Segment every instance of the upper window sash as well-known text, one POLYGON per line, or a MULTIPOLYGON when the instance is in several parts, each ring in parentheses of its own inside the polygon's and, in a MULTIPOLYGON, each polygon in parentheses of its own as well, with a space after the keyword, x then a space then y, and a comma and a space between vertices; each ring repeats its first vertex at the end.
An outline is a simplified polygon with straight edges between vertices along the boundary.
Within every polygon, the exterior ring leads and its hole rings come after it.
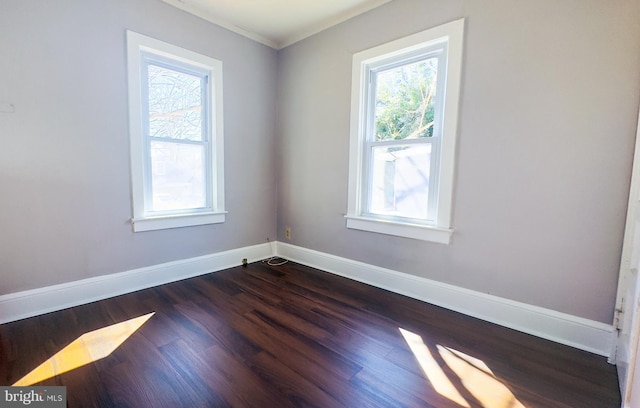
POLYGON ((206 142, 210 140, 211 130, 211 118, 212 110, 210 109, 211 103, 211 92, 209 92, 209 85, 210 77, 212 73, 210 69, 199 68, 177 60, 173 60, 147 52, 141 52, 141 68, 142 88, 141 90, 143 99, 142 103, 143 113, 145 117, 143 121, 143 126, 144 134, 150 138, 154 138, 188 142, 198 140, 174 138, 167 136, 157 136, 151 135, 149 124, 149 87, 144 85, 149 83, 148 76, 149 66, 157 67, 177 72, 200 79, 200 93, 201 97, 200 104, 203 113, 200 131, 200 141, 206 142))

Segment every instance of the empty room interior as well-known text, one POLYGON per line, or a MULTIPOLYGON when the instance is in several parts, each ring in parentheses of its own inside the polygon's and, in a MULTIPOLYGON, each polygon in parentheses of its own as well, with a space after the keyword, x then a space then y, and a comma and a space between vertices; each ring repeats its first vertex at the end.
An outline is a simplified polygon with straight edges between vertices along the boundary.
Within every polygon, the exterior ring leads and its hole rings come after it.
POLYGON ((0 381, 1 399, 25 398, 27 386, 63 390, 68 407, 224 407, 640 407, 640 364, 636 365, 639 333, 638 298, 640 164, 634 167, 640 105, 640 0, 372 0, 366 1, 0 0, 0 381))

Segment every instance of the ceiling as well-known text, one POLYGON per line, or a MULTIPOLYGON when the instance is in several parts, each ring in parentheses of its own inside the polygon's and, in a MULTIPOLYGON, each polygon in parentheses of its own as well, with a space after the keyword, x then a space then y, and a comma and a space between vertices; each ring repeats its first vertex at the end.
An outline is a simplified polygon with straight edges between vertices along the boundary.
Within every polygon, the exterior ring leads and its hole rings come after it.
POLYGON ((332 26, 384 4, 392 0, 162 0, 162 1, 275 49, 280 49, 332 26))

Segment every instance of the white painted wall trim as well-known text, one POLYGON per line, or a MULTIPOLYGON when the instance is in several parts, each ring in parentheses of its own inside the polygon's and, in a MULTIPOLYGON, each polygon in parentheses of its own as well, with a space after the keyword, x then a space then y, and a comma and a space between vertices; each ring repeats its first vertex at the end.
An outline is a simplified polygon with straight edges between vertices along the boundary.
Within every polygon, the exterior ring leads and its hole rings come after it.
POLYGON ((253 31, 238 26, 229 20, 217 15, 213 12, 197 5, 193 5, 183 0, 162 0, 164 2, 233 32, 277 50, 279 50, 347 20, 354 17, 385 4, 392 0, 370 0, 334 16, 329 17, 321 21, 306 26, 303 30, 285 33, 282 39, 274 38, 278 35, 263 35, 253 31))
POLYGON ((240 265, 243 257, 253 262, 275 255, 281 256, 290 260, 404 295, 487 321, 550 340, 604 356, 611 357, 615 339, 614 326, 494 296, 332 255, 276 241, 275 248, 268 243, 251 246, 198 257, 150 266, 113 274, 39 288, 0 296, 0 324, 55 311, 221 270, 240 265))
POLYGON ((611 325, 475 291, 387 269, 284 243, 276 242, 276 252, 278 256, 309 266, 381 288, 490 322, 559 343, 611 358, 615 342, 615 329, 611 325))
POLYGON ((237 266, 241 264, 243 258, 247 258, 249 262, 257 261, 271 256, 273 252, 272 245, 265 243, 226 251, 208 255, 149 266, 118 273, 49 286, 0 296, 0 324, 18 320, 128 293, 237 266))

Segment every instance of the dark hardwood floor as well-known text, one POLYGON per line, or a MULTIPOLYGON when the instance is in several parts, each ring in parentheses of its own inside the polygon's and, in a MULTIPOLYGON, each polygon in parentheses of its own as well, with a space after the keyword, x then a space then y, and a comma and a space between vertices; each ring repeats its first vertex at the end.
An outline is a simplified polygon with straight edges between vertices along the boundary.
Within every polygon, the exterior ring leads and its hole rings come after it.
MULTIPOLYGON (((531 336, 294 263, 276 267, 256 262, 245 268, 239 267, 0 326, 0 385, 14 384, 81 335, 153 312, 149 319, 108 356, 43 381, 37 385, 66 385, 69 407, 491 407, 620 407, 616 370, 602 357, 531 336)), ((120 324, 113 335, 99 332, 98 340, 84 338, 88 346, 102 348, 102 339, 121 336, 120 324)), ((74 355, 67 360, 76 361, 81 353, 71 346, 74 355)), ((61 357, 49 366, 62 369, 61 357)))

